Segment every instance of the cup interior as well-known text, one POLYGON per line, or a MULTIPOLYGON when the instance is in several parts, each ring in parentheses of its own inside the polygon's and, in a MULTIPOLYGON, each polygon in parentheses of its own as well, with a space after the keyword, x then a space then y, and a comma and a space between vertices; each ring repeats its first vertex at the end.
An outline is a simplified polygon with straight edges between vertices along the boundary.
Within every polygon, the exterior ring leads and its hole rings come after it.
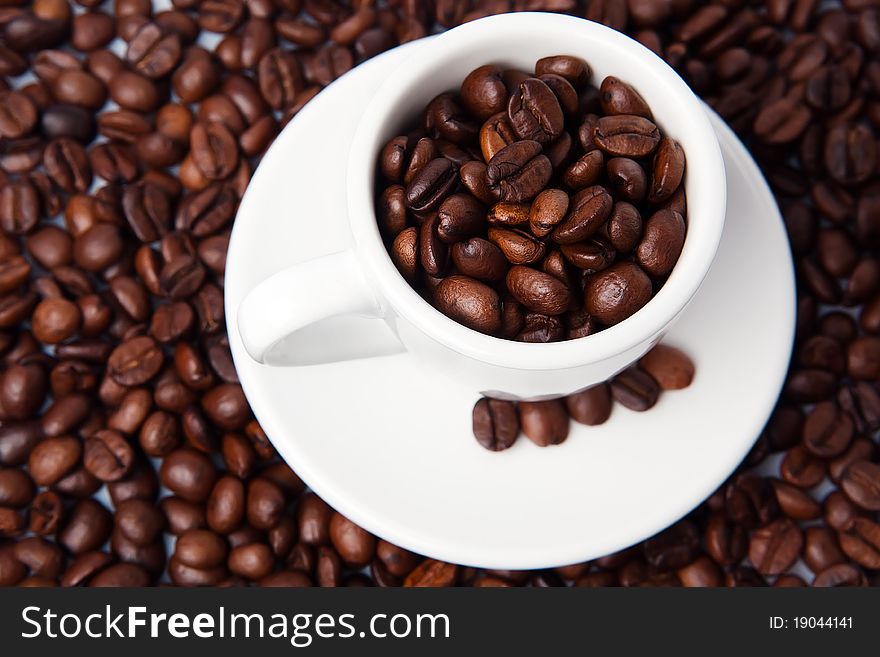
POLYGON ((471 22, 427 41, 413 57, 384 82, 367 108, 356 135, 349 162, 348 176, 350 221, 356 242, 382 293, 394 310, 438 341, 466 355, 498 365, 523 369, 558 369, 601 361, 656 338, 686 306, 706 275, 718 245, 723 227, 726 187, 723 161, 717 138, 700 101, 677 74, 656 55, 637 42, 605 26, 572 17, 540 13, 520 13, 495 16, 471 22), (386 251, 376 223, 374 193, 376 162, 381 148, 393 136, 404 133, 420 115, 427 103, 439 93, 458 89, 465 76, 476 67, 491 63, 532 72, 537 59, 562 53, 581 57, 592 67, 595 86, 612 74, 633 85, 648 103, 662 132, 680 142, 686 155, 687 233, 681 256, 665 284, 646 305, 626 320, 587 337, 547 344, 520 343, 478 333, 443 315, 422 298, 398 273, 386 251))

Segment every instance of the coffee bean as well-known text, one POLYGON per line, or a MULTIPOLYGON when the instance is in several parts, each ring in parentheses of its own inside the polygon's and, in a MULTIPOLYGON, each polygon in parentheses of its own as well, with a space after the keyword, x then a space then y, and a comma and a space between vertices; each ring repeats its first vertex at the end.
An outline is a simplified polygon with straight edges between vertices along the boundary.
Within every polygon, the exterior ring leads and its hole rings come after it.
POLYGON ((569 244, 581 241, 597 232, 608 218, 612 210, 613 204, 613 199, 606 189, 600 186, 593 186, 580 191, 572 198, 568 214, 552 233, 553 240, 561 244, 569 244))
POLYGON ((494 114, 487 119, 480 129, 479 138, 480 147, 484 161, 489 162, 499 151, 517 141, 517 136, 512 127, 505 111, 494 114))
POLYGON ((852 419, 833 402, 826 401, 818 403, 807 416, 803 431, 803 441, 806 448, 815 455, 826 458, 836 456, 843 452, 851 441, 854 429, 852 419))
POLYGON ((562 221, 568 212, 569 204, 569 196, 560 189, 548 189, 541 192, 530 206, 528 219, 530 228, 533 234, 538 237, 544 237, 552 232, 555 227, 562 221))
POLYGON ((654 347, 639 360, 639 366, 650 375, 659 385, 662 390, 678 390, 688 387, 692 382, 695 371, 694 364, 681 350, 664 344, 659 344, 654 347))
POLYGON ((486 172, 489 189, 503 201, 522 202, 531 199, 541 191, 549 180, 552 173, 552 166, 548 158, 542 154, 541 143, 531 140, 522 140, 514 143, 498 151, 489 162, 486 172))
POLYGON ((187 501, 194 502, 201 502, 207 499, 211 491, 217 475, 215 467, 208 457, 193 450, 183 448, 170 453, 163 461, 159 474, 163 484, 173 492, 187 501))
POLYGON ((509 265, 502 251, 495 244, 481 238, 476 237, 453 245, 451 249, 451 256, 456 269, 466 276, 487 282, 496 281, 502 279, 506 273, 509 265))
POLYGON ((638 411, 644 411, 654 406, 658 400, 661 389, 655 380, 647 373, 636 367, 632 367, 617 375, 611 382, 611 393, 615 400, 631 410, 638 411))
POLYGON ((866 460, 859 460, 850 464, 844 472, 840 482, 841 488, 852 501, 862 508, 871 511, 880 510, 880 466, 866 460))
POLYGON ((754 532, 749 547, 749 559, 759 572, 768 575, 776 575, 788 569, 798 557, 803 543, 803 536, 797 525, 788 519, 780 519, 754 532))
POLYGON ((512 446, 518 437, 519 431, 519 421, 516 408, 512 402, 483 397, 474 405, 472 416, 473 432, 478 442, 485 448, 491 451, 501 451, 512 446))
POLYGON ((517 90, 511 94, 507 109, 510 122, 518 137, 524 140, 533 140, 540 143, 552 141, 561 133, 564 122, 563 114, 558 100, 552 90, 542 80, 535 78, 528 78, 520 84, 517 90))
POLYGON ((572 419, 582 424, 593 426, 601 424, 608 420, 612 411, 612 401, 610 388, 608 384, 602 383, 579 392, 567 396, 564 401, 568 412, 572 419))
POLYGON ((636 250, 636 257, 638 262, 647 273, 656 276, 666 275, 671 271, 677 261, 683 247, 686 229, 684 220, 679 213, 669 210, 660 210, 651 216, 645 224, 643 236, 636 250))
POLYGON ((454 243, 478 234, 483 227, 485 220, 485 210, 476 198, 468 194, 455 194, 445 199, 438 209, 438 219, 437 232, 440 239, 447 243, 454 243))
POLYGON ((640 116, 628 114, 602 116, 596 124, 594 136, 596 145, 608 155, 631 158, 638 158, 645 157, 653 153, 659 144, 660 136, 657 126, 649 120, 640 116))
POLYGON ((821 516, 821 507, 809 494, 798 488, 785 482, 773 480, 772 484, 779 507, 783 514, 795 520, 812 520, 821 516))
POLYGON ((456 144, 460 144, 472 141, 478 134, 478 125, 474 122, 463 112, 456 99, 452 94, 441 94, 432 100, 428 105, 425 112, 425 127, 433 136, 444 139, 456 144))
POLYGON ((535 263, 543 257, 546 251, 546 245, 525 231, 514 229, 489 228, 487 232, 489 240, 496 245, 511 264, 518 265, 535 263))
POLYGON ((329 526, 333 511, 324 501, 310 493, 303 496, 298 502, 296 510, 296 516, 300 540, 309 545, 320 545, 327 544, 330 540, 330 531, 329 526))
POLYGON ((494 65, 488 65, 477 68, 467 75, 462 83, 460 91, 461 99, 467 110, 476 117, 482 120, 486 120, 491 116, 506 109, 508 97, 507 90, 502 79, 502 69, 494 65))
POLYGON ((148 336, 138 336, 120 344, 110 355, 108 363, 108 372, 120 385, 131 386, 142 385, 158 373, 163 363, 164 357, 156 342, 148 336))
POLYGON ((438 307, 445 314, 468 327, 481 332, 491 334, 497 333, 501 325, 501 304, 497 293, 486 285, 466 276, 454 275, 443 279, 435 291, 435 296, 438 307))
POLYGON ((539 447, 561 444, 567 438, 569 431, 569 418, 562 400, 549 400, 534 402, 520 402, 518 406, 520 422, 523 433, 539 447))
POLYGON ((507 287, 514 298, 531 311, 548 315, 557 315, 566 311, 572 303, 572 293, 565 284, 555 277, 532 268, 516 265, 509 270, 506 279, 507 287))
POLYGON ((641 96, 633 87, 614 76, 608 76, 601 82, 599 100, 603 113, 609 115, 638 115, 652 121, 653 117, 650 108, 641 96))
POLYGON ((424 166, 406 187, 407 207, 416 212, 428 212, 437 208, 440 204, 453 190, 457 182, 457 171, 453 163, 444 158, 436 158, 424 166))
POLYGON ((589 276, 586 280, 584 292, 584 305, 588 312, 606 324, 616 324, 630 316, 647 303, 650 298, 652 285, 649 278, 637 264, 623 261, 616 263, 601 272, 589 276))

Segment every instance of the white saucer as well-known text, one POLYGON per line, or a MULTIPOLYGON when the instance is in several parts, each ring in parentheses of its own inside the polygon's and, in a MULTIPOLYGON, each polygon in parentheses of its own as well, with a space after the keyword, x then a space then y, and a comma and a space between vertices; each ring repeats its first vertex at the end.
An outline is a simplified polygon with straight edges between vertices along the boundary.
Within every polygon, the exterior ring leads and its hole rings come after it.
POLYGON ((753 445, 777 399, 789 361, 795 318, 794 278, 785 231, 774 200, 755 163, 731 130, 713 114, 729 177, 727 220, 716 261, 697 297, 664 341, 690 353, 698 372, 690 389, 665 394, 655 409, 640 415, 617 406, 606 425, 590 428, 574 424, 569 439, 562 446, 540 449, 523 437, 507 452, 490 453, 478 445, 471 432, 471 412, 476 392, 425 370, 407 353, 349 362, 294 368, 275 368, 258 364, 245 353, 237 331, 237 308, 245 293, 264 278, 296 262, 343 249, 351 242, 345 218, 344 176, 348 147, 363 107, 380 82, 419 45, 409 44, 370 60, 335 82, 308 104, 278 137, 254 176, 240 208, 229 247, 225 281, 227 328, 241 383, 257 417, 281 455, 313 489, 331 505, 373 533, 416 552, 455 563, 507 569, 541 568, 586 560, 624 548, 672 524, 711 494, 730 474, 753 445))

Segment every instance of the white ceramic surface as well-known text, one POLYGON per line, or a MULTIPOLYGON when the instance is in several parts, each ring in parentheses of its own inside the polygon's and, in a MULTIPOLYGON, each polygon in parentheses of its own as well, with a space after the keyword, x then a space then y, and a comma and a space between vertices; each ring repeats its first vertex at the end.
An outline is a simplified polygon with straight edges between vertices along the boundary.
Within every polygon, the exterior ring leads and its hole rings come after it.
MULTIPOLYGON (((701 103, 668 65, 638 42, 599 24, 556 14, 515 12, 474 21, 414 46, 415 50, 384 82, 360 118, 347 161, 348 218, 355 245, 349 253, 295 266, 266 280, 246 297, 239 311, 239 329, 248 351, 259 361, 278 362, 270 349, 284 336, 290 336, 275 353, 288 363, 316 362, 316 352, 328 353, 322 330, 313 323, 340 316, 378 317, 425 366, 439 369, 469 385, 473 392, 527 398, 567 394, 610 377, 644 353, 679 316, 701 284, 716 251, 724 221, 725 196, 724 167, 717 139, 701 103), (440 313, 421 298, 396 270, 381 239, 374 213, 374 173, 378 154, 388 139, 408 129, 412 119, 437 94, 457 87, 472 69, 489 61, 531 71, 539 58, 560 53, 579 55, 592 65, 595 82, 616 74, 631 83, 645 98, 663 131, 680 142, 687 156, 688 232, 680 258, 664 286, 647 305, 625 321, 587 338, 550 344, 527 344, 491 337, 469 329, 440 313)), ((331 322, 343 345, 355 353, 362 332, 354 327, 347 336, 338 321, 331 322)), ((315 165, 311 177, 327 173, 315 165)), ((359 352, 369 354, 371 345, 363 345, 359 352)), ((343 169, 343 158, 330 171, 343 169)), ((348 99, 367 101, 369 95, 348 99)))
MULTIPOLYGON (((711 494, 745 456, 769 416, 782 384, 792 344, 795 299, 793 274, 785 234, 775 203, 754 162, 730 130, 713 116, 724 154, 729 184, 726 226, 717 257, 699 293, 664 341, 687 350, 697 365, 697 376, 689 389, 664 395, 653 410, 642 415, 617 407, 608 423, 592 429, 573 424, 570 437, 562 446, 540 449, 523 438, 509 451, 491 454, 478 446, 471 433, 470 410, 477 397, 469 387, 436 375, 407 353, 322 365, 288 368, 259 365, 246 354, 237 331, 237 308, 245 293, 269 275, 351 243, 343 184, 344 162, 363 103, 351 101, 369 97, 396 66, 414 52, 416 45, 396 49, 365 63, 320 93, 281 134, 257 171, 243 201, 231 238, 225 281, 227 323, 232 351, 244 389, 257 417, 283 458, 330 504, 375 534, 418 552, 457 563, 500 568, 537 568, 576 562, 621 549, 670 525, 711 494)), ((325 332, 326 343, 338 343, 342 337, 325 332)))

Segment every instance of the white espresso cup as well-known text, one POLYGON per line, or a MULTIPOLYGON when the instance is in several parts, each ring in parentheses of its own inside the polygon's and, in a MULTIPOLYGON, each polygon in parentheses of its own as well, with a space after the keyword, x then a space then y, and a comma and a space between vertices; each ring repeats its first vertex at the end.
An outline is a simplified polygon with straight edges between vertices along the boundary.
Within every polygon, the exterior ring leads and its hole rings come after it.
POLYGON ((684 311, 708 272, 721 237, 726 203, 726 179, 720 147, 703 106, 684 82, 666 63, 639 43, 600 24, 557 14, 513 13, 476 20, 428 40, 377 89, 360 121, 350 150, 345 187, 352 244, 347 250, 291 266, 261 282, 243 299, 238 312, 239 331, 247 352, 258 362, 309 363, 375 356, 378 352, 374 337, 377 323, 425 366, 466 382, 477 393, 516 399, 548 398, 571 393, 610 378, 643 355, 684 311), (470 71, 489 62, 530 72, 539 58, 561 54, 581 57, 594 69, 593 84, 612 74, 631 84, 645 98, 662 132, 681 143, 686 156, 687 234, 680 258, 664 285, 644 307, 622 322, 587 337, 547 344, 522 343, 489 336, 465 327, 436 310, 405 281, 392 262, 380 235, 375 212, 375 178, 379 151, 390 138, 408 131, 429 101, 442 92, 456 90, 470 71), (321 331, 323 322, 344 319, 333 331, 321 331), (339 357, 322 340, 344 346, 339 357))

